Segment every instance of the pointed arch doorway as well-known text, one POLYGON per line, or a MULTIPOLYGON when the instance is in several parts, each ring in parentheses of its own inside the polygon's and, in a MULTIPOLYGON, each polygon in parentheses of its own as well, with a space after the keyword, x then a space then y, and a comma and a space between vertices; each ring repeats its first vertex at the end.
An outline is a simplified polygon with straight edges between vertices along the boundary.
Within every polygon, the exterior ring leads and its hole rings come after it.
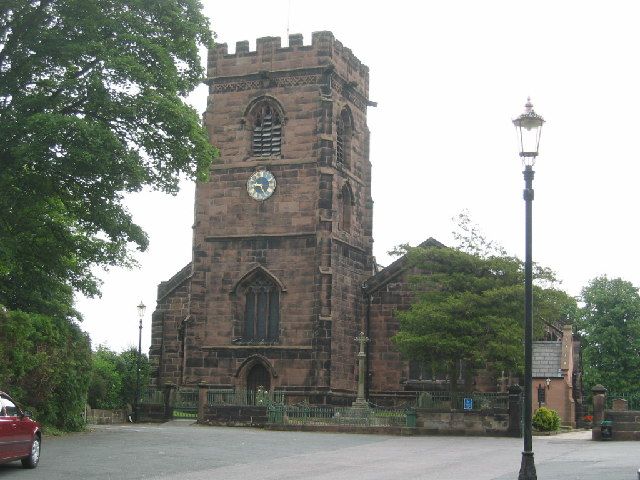
POLYGON ((255 363, 251 368, 247 375, 247 394, 255 399, 255 394, 259 387, 268 392, 270 391, 271 377, 269 372, 265 366, 260 363, 255 363))

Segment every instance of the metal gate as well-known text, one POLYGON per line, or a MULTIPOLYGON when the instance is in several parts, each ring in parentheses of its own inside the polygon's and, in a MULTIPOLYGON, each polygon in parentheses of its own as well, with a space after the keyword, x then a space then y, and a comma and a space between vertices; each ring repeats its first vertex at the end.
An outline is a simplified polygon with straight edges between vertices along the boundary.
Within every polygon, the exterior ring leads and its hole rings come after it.
POLYGON ((178 388, 176 392, 175 399, 172 406, 172 417, 175 419, 180 418, 197 419, 198 407, 198 390, 190 388, 178 388))

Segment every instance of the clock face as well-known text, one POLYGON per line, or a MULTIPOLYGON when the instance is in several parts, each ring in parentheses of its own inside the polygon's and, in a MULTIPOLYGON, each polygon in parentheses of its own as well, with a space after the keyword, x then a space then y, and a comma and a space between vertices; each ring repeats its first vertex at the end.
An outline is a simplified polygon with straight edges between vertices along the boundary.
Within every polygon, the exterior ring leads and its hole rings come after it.
POLYGON ((261 170, 252 174, 247 183, 247 191, 252 198, 258 201, 263 201, 269 198, 274 192, 276 185, 276 180, 272 173, 266 170, 261 170))

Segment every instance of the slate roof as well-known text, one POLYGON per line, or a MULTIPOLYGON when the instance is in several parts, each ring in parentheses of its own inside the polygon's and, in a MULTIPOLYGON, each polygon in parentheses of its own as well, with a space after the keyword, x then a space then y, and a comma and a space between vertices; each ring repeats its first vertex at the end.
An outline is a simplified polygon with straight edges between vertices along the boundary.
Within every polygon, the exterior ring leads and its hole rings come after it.
POLYGON ((558 341, 538 341, 533 342, 532 363, 532 377, 537 378, 555 378, 562 377, 561 364, 562 346, 562 342, 558 341))

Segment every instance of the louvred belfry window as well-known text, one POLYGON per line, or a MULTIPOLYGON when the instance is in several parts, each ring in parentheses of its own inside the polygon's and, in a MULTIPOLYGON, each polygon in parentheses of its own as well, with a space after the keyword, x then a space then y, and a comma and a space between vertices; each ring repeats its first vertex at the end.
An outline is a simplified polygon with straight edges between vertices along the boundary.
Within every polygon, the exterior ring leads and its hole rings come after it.
POLYGON ((252 151, 254 156, 278 156, 281 154, 282 132, 282 124, 280 116, 276 110, 270 104, 264 104, 259 107, 255 116, 252 144, 252 151))
POLYGON ((246 287, 245 293, 246 297, 245 310, 245 319, 244 338, 248 340, 274 340, 278 338, 279 334, 279 292, 278 287, 266 278, 262 277, 258 277, 246 287))

